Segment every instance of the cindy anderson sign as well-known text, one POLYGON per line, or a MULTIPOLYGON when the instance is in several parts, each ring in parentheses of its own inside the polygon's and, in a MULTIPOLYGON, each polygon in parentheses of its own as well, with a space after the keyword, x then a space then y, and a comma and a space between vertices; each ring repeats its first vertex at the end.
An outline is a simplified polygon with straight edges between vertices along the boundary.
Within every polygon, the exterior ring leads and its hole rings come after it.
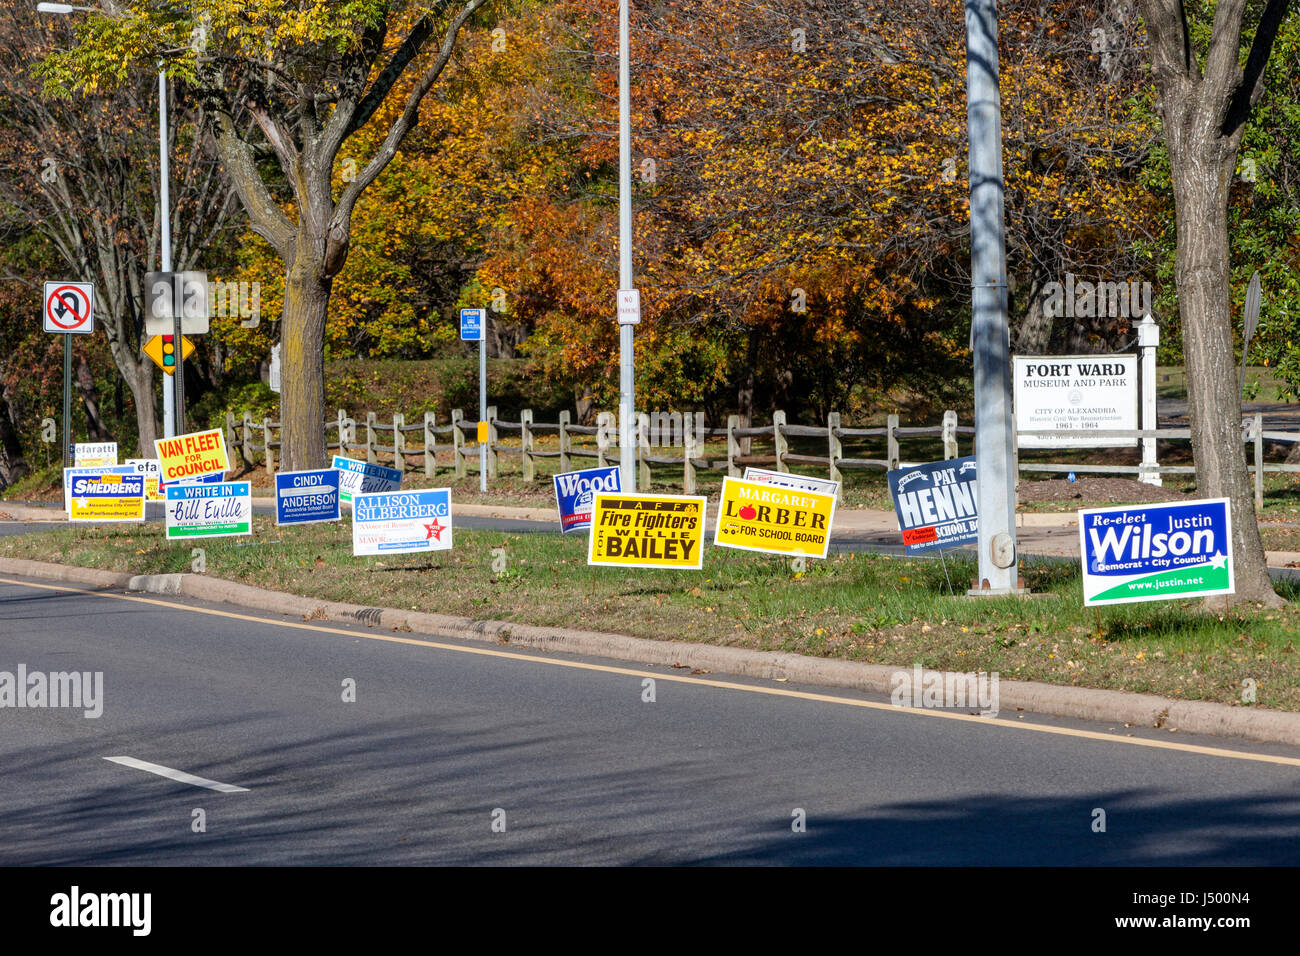
POLYGON ((1050 431, 1078 431, 1079 437, 1058 438, 1019 434, 1017 440, 1020 448, 1105 447, 1136 447, 1137 439, 1088 437, 1088 431, 1138 429, 1138 356, 1130 354, 1087 356, 1013 356, 1014 403, 1017 432, 1050 431))
POLYGON ((1230 509, 1228 498, 1078 511, 1085 606, 1230 594, 1234 592, 1230 509))

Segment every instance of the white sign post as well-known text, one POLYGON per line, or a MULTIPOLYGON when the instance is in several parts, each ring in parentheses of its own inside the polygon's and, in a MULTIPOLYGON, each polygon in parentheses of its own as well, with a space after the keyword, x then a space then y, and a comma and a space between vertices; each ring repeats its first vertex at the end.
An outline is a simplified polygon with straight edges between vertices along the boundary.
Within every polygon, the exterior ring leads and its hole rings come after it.
POLYGON ((465 341, 477 341, 479 345, 479 399, 480 411, 477 430, 480 454, 480 491, 486 492, 487 449, 488 433, 486 403, 486 387, 485 324, 486 310, 479 308, 468 308, 460 310, 460 338, 465 341))
MULTIPOLYGON (((1155 431, 1158 427, 1156 384, 1156 355, 1159 342, 1159 327, 1148 313, 1133 327, 1137 330, 1141 361, 1141 426, 1144 431, 1155 431)), ((1162 480, 1158 471, 1157 448, 1156 438, 1143 436, 1142 441, 1142 461, 1138 481, 1160 487, 1162 480)))

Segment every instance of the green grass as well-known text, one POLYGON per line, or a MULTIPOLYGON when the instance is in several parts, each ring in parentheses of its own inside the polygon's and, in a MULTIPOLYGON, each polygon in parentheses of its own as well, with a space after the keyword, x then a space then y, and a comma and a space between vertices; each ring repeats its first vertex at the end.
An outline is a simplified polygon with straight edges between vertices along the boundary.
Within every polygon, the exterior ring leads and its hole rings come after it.
MULTIPOLYGON (((950 598, 939 562, 843 554, 824 561, 809 560, 803 574, 782 558, 709 548, 703 572, 591 568, 585 564, 586 537, 455 530, 455 549, 430 555, 353 558, 348 522, 280 529, 257 517, 254 537, 170 544, 157 526, 66 529, 0 539, 0 554, 134 573, 191 571, 191 547, 204 547, 208 575, 321 599, 628 634, 647 638, 776 650, 897 666, 996 671, 1005 678, 1154 693, 1176 698, 1239 702, 1242 680, 1256 680, 1259 706, 1300 711, 1300 675, 1294 643, 1300 628, 1300 605, 1275 610, 1242 608, 1220 617, 1205 613, 1198 602, 1155 602, 1084 610, 1076 565, 1032 562, 1023 568, 1029 586, 1041 596, 1027 600, 950 598), (506 570, 499 575, 492 572, 493 548, 505 548, 506 570)), ((949 573, 959 592, 976 571, 968 558, 949 559, 949 573)), ((1288 585, 1283 594, 1296 601, 1300 592, 1288 585)))

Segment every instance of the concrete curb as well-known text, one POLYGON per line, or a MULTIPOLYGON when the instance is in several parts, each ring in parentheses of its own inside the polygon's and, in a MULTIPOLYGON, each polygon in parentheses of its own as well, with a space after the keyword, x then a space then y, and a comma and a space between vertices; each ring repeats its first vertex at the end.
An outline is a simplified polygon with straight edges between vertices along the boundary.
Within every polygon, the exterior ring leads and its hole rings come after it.
MULTIPOLYGON (((0 557, 0 572, 87 585, 162 594, 177 594, 269 612, 425 634, 519 646, 578 655, 612 658, 642 664, 683 667, 750 677, 887 693, 894 689, 893 675, 910 668, 808 657, 787 653, 645 639, 622 635, 354 605, 287 594, 194 574, 135 575, 0 557)), ((999 707, 1004 711, 1023 710, 1050 715, 1208 735, 1237 737, 1300 746, 1300 714, 1195 701, 1180 701, 1153 695, 1004 680, 999 682, 999 707)))

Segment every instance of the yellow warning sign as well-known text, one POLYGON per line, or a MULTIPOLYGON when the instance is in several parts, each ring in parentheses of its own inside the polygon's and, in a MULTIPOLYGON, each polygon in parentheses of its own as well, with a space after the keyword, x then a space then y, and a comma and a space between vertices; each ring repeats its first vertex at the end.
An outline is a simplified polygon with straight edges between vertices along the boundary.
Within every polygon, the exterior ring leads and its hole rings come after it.
POLYGON ((487 444, 490 438, 489 421, 479 421, 477 424, 477 441, 481 444, 487 444))
MULTIPOLYGON (((171 340, 173 336, 160 336, 151 337, 141 349, 149 357, 167 374, 173 374, 175 367, 175 350, 171 340)), ((194 343, 186 337, 182 335, 182 361, 188 360, 194 349, 194 343)))
POLYGON ((628 567, 698 569, 702 568, 702 554, 707 498, 687 496, 598 493, 594 497, 589 545, 588 563, 592 565, 615 565, 628 567))
POLYGON ((776 554, 826 558, 836 501, 836 496, 785 488, 771 484, 724 477, 719 514, 715 530, 714 545, 776 554))

